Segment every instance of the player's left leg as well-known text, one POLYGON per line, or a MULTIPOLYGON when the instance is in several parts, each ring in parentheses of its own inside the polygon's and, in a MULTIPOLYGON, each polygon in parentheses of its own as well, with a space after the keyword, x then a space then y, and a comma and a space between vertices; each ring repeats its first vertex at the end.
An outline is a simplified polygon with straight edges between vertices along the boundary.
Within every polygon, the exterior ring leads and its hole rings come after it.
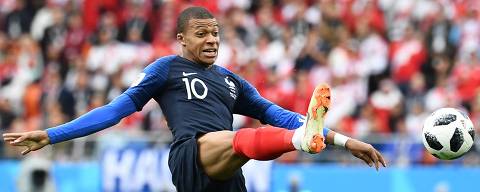
POLYGON ((325 147, 323 133, 323 119, 327 111, 330 104, 330 88, 326 85, 319 85, 315 90, 308 109, 307 120, 304 126, 295 130, 290 130, 272 127, 266 127, 254 129, 252 128, 244 128, 236 132, 230 131, 221 131, 208 133, 198 138, 197 140, 199 151, 200 162, 206 174, 213 179, 222 180, 228 179, 250 159, 263 160, 272 160, 287 152, 295 150, 300 150, 312 153, 318 153, 325 147))
POLYGON ((200 162, 206 174, 210 177, 217 180, 224 180, 229 178, 234 175, 236 171, 242 167, 249 159, 264 160, 272 160, 278 157, 284 153, 296 150, 292 142, 294 131, 281 128, 269 127, 264 127, 260 128, 245 128, 236 132, 230 131, 221 131, 208 133, 198 138, 197 140, 199 151, 200 162))

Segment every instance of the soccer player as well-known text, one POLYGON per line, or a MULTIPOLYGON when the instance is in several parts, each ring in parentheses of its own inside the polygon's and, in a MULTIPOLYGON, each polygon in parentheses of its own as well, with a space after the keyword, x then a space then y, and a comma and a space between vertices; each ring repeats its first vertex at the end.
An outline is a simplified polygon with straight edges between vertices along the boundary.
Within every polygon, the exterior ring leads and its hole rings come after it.
POLYGON ((306 117, 283 109, 260 96, 256 90, 248 82, 224 68, 214 65, 219 46, 219 27, 217 21, 208 10, 200 7, 191 7, 184 10, 179 16, 177 22, 177 39, 182 48, 182 54, 162 57, 146 67, 129 89, 106 105, 95 109, 68 123, 41 131, 3 134, 4 140, 14 146, 26 147, 22 154, 37 150, 49 144, 53 144, 91 134, 116 124, 123 118, 141 109, 152 98, 160 104, 174 137, 169 156, 169 165, 174 183, 178 191, 246 191, 241 168, 249 159, 272 160, 289 151, 299 150, 311 153, 319 153, 325 146, 324 142, 343 146, 353 154, 378 170, 381 165, 386 166, 382 155, 370 145, 323 128, 323 119, 330 104, 330 88, 326 85, 318 85, 313 94, 306 117), (276 127, 248 128, 232 131, 233 113, 249 116, 276 127))

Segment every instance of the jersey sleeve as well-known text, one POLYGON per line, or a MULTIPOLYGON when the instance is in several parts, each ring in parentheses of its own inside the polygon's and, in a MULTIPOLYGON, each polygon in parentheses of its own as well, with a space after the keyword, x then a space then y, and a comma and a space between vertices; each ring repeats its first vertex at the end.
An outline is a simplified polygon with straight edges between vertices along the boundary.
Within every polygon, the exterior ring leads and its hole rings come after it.
POLYGON ((124 92, 132 99, 135 104, 137 111, 140 111, 151 98, 153 98, 159 94, 161 94, 161 91, 165 84, 168 78, 169 68, 171 61, 177 56, 167 56, 159 59, 154 62, 145 68, 141 74, 137 78, 137 80, 124 92))
POLYGON ((116 124, 123 118, 135 112, 135 108, 134 104, 130 98, 126 94, 122 94, 116 98, 108 104, 101 107, 95 109, 85 114, 74 120, 56 127, 50 128, 46 130, 47 133, 50 140, 50 144, 53 144, 76 138, 85 136, 102 130, 112 126, 116 124))
POLYGON ((272 125, 273 126, 285 128, 290 129, 294 129, 298 128, 303 125, 305 121, 305 117, 304 116, 294 112, 284 109, 276 104, 272 104, 265 112, 264 117, 264 121, 268 124, 272 125))

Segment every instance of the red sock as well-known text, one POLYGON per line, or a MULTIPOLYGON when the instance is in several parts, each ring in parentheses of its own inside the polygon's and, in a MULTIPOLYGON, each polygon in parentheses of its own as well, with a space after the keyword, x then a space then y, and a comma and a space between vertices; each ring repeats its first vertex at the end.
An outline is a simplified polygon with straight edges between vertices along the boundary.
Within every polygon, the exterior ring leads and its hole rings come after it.
POLYGON ((233 147, 236 154, 241 155, 247 157, 251 159, 260 160, 271 160, 277 158, 283 154, 287 152, 294 151, 295 149, 292 143, 292 139, 294 131, 289 130, 281 128, 269 127, 263 127, 259 128, 243 128, 236 132, 233 142, 233 147))

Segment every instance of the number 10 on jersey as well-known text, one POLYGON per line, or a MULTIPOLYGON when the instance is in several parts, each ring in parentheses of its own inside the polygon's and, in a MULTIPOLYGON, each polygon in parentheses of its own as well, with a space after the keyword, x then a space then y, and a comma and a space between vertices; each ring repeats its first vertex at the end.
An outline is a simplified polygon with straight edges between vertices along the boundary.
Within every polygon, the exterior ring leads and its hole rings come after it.
POLYGON ((182 78, 182 81, 184 81, 187 93, 187 96, 189 100, 192 99, 192 94, 198 99, 203 99, 207 96, 208 90, 208 89, 204 82, 201 80, 197 78, 193 78, 190 82, 188 78, 182 78), (200 83, 203 87, 203 93, 199 94, 196 89, 195 87, 196 83, 200 83))

